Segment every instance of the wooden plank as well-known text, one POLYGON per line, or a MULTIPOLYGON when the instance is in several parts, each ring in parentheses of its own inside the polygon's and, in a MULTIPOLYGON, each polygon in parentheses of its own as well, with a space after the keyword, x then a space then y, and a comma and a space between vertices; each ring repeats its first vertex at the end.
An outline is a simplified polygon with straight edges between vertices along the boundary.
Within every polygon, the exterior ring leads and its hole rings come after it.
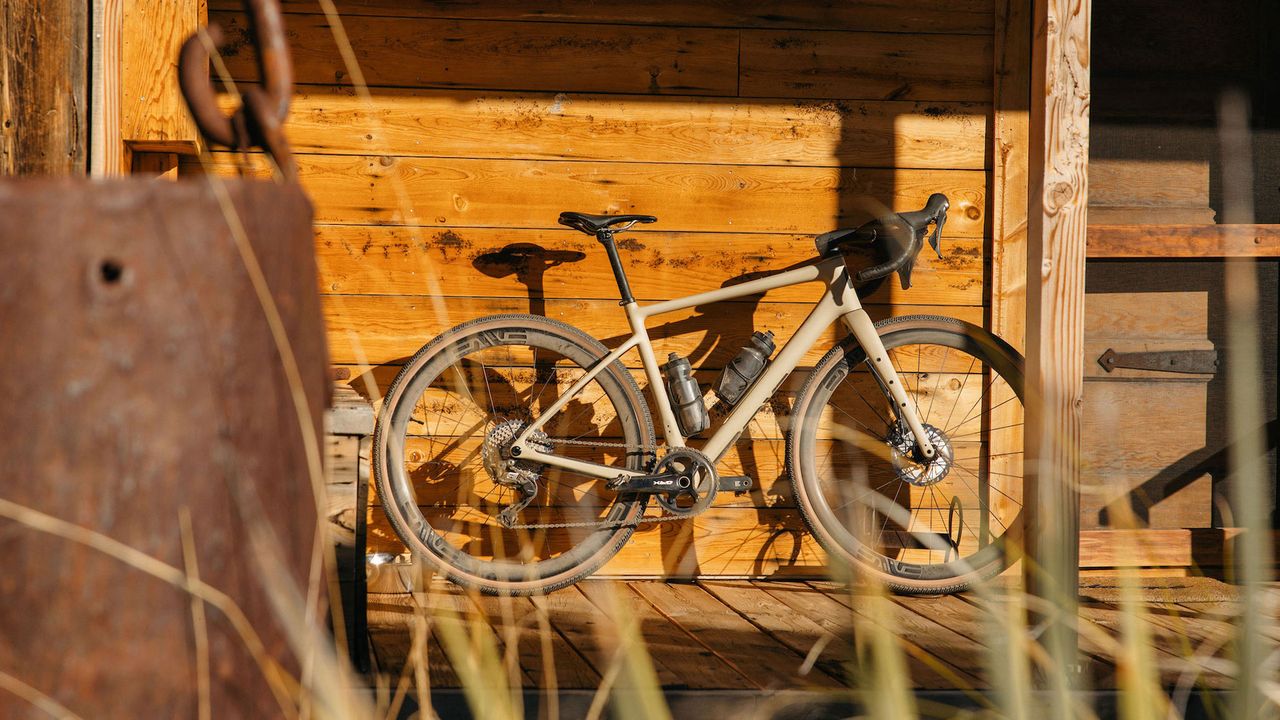
MULTIPOLYGON (((1135 513, 1140 525, 1156 528, 1209 528, 1212 523, 1212 475, 1198 471, 1162 472, 1165 468, 1129 469, 1085 474, 1085 484, 1081 492, 1081 526, 1084 531, 1109 527, 1123 527, 1127 513, 1135 513)), ((1086 447, 1092 439, 1086 434, 1086 447)))
POLYGON ((1208 160, 1155 160, 1094 158, 1088 164, 1090 191, 1090 214, 1095 206, 1184 206, 1209 208, 1210 200, 1210 177, 1208 160))
MULTIPOLYGON (((1188 291, 1120 292, 1116 293, 1094 292, 1086 295, 1084 323, 1091 339, 1137 339, 1160 338, 1173 341, 1203 342, 1208 336, 1211 319, 1209 290, 1196 289, 1188 291)), ((1096 365, 1096 355, 1091 362, 1096 365)), ((1081 358, 1086 357, 1082 348, 1081 358)))
POLYGON ((198 149, 200 140, 198 131, 179 88, 176 62, 181 46, 200 26, 200 13, 198 0, 126 0, 123 7, 121 43, 121 80, 120 125, 121 139, 137 150, 164 152, 195 153, 198 149))
MULTIPOLYGON (((765 590, 773 583, 764 584, 735 580, 700 582, 700 587, 774 639, 806 659, 816 653, 813 668, 852 686, 856 678, 850 677, 848 668, 856 666, 856 653, 850 641, 852 634, 847 618, 836 634, 821 625, 808 613, 798 612, 765 590)), ((799 591, 789 587, 779 592, 790 594, 799 591)))
POLYGON ((415 654, 413 647, 414 600, 412 595, 405 593, 370 593, 367 606, 369 611, 369 631, 371 646, 379 671, 383 673, 398 674, 405 670, 411 663, 425 663, 429 681, 433 686, 446 687, 457 687, 462 685, 446 655, 443 647, 432 633, 429 621, 424 627, 425 633, 420 653, 415 654))
MULTIPOLYGON (((733 95, 737 93, 738 31, 709 28, 677 28, 349 16, 343 23, 368 86, 471 88, 563 92, 594 92, 702 95, 733 95)), ((324 15, 292 15, 289 19, 289 43, 297 82, 301 84, 346 84, 347 70, 324 15)), ((222 25, 233 41, 222 51, 229 70, 236 79, 254 78, 255 67, 250 44, 235 41, 247 32, 244 15, 212 12, 209 19, 222 25)))
MULTIPOLYGON (((796 511, 782 508, 713 507, 690 522, 644 524, 618 554, 595 575, 602 578, 703 578, 726 577, 780 580, 823 579, 827 577, 826 555, 810 535, 796 511)), ((1161 568, 1222 567, 1222 533, 1205 529, 1166 528, 1130 530, 1090 530, 1081 532, 1081 568, 1103 569, 1122 567, 1161 568), (1126 552, 1120 547, 1137 547, 1139 552, 1126 552)), ((403 553, 405 549, 392 530, 379 505, 369 507, 369 552, 403 553)))
POLYGON ((132 153, 132 174, 137 175, 150 176, 160 180, 174 181, 178 179, 179 162, 177 153, 145 152, 138 151, 132 153))
POLYGON ((1113 472, 1160 470, 1206 447, 1207 434, 1204 423, 1193 420, 1204 416, 1208 400, 1208 385, 1202 382, 1091 382, 1085 384, 1085 407, 1082 411, 1081 432, 1086 441, 1082 450, 1080 469, 1092 477, 1113 472))
POLYGON ((1096 530, 1080 533, 1080 567, 1110 567, 1127 566, 1154 567, 1181 567, 1190 566, 1194 563, 1193 532, 1187 529, 1158 529, 1118 530, 1096 530))
POLYGON ((778 97, 987 101, 991 96, 992 38, 989 34, 924 36, 888 34, 808 31, 742 30, 741 35, 741 78, 739 94, 743 96, 778 97))
POLYGON ((660 682, 664 688, 709 689, 740 686, 747 681, 737 670, 728 665, 679 626, 671 622, 651 604, 631 589, 627 584, 601 581, 580 583, 577 588, 616 623, 636 621, 660 682))
MULTIPOLYGON (((842 640, 834 649, 845 656, 855 656, 855 650, 849 646, 856 632, 855 616, 861 616, 863 620, 882 625, 892 621, 868 610, 869 602, 895 616, 911 614, 891 604, 888 599, 860 598, 863 602, 852 603, 847 600, 848 591, 840 588, 832 595, 846 594, 842 602, 816 587, 802 583, 759 583, 760 588, 787 605, 795 614, 811 618, 833 636, 842 640)), ((982 685, 975 676, 959 668, 964 667, 978 667, 979 663, 970 661, 966 666, 952 666, 933 655, 933 638, 891 628, 898 636, 911 677, 911 686, 926 689, 954 689, 958 687, 974 687, 982 685)))
POLYGON ((583 594, 578 587, 574 586, 541 597, 539 601, 546 609, 551 624, 564 640, 601 677, 608 673, 617 642, 616 629, 583 594))
MULTIPOLYGON (((1027 393, 1025 469, 1028 521, 1027 554, 1036 561, 1022 563, 1028 592, 1053 604, 1064 617, 1073 617, 1080 562, 1079 519, 1079 462, 1082 426, 1085 247, 1088 183, 1089 34, 1091 1, 1039 0, 1034 5, 1032 50, 1027 278, 1027 393)), ((1076 631, 1061 617, 1048 617, 1045 644, 1052 661, 1064 667, 1076 665, 1078 653, 1076 631)), ((1074 682, 1061 674, 1048 679, 1056 691, 1066 691, 1074 682)))
MULTIPOLYGON (((1177 639, 1160 632, 1152 632, 1143 639, 1149 641, 1154 654, 1153 658, 1160 672, 1160 682, 1173 683, 1188 669, 1189 661, 1178 653, 1179 645, 1177 639)), ((1122 612, 1117 606, 1107 603, 1083 602, 1080 607, 1081 622, 1091 624, 1116 637, 1118 643, 1134 642, 1122 635, 1123 620, 1122 612)), ((1231 679, 1214 673, 1200 676, 1200 680, 1207 683, 1210 687, 1231 687, 1231 679)), ((1142 613, 1139 613, 1139 622, 1143 622, 1142 613)), ((1147 628, 1155 630, 1148 622, 1147 628)), ((1147 682, 1156 678, 1146 678, 1147 682)), ((1116 658, 1118 664, 1121 659, 1116 658)))
POLYGON ((524 676, 523 686, 556 691, 560 689, 593 688, 599 686, 600 676, 586 661, 571 648, 561 635, 551 628, 545 610, 538 607, 539 602, 525 597, 499 597, 480 595, 470 597, 494 629, 508 655, 516 658, 524 676), (547 621, 547 632, 543 632, 540 615, 547 621))
POLYGON ((1215 210, 1206 206, 1114 206, 1094 205, 1089 208, 1089 221, 1104 225, 1126 225, 1149 226, 1184 225, 1211 225, 1215 220, 1215 210))
POLYGON ((121 87, 122 80, 120 63, 123 7, 125 0, 93 0, 90 17, 94 32, 90 43, 91 67, 89 121, 89 171, 91 176, 98 177, 118 175, 128 170, 120 129, 121 87))
MULTIPOLYGON (((592 95, 557 93, 503 93, 444 90, 380 89, 371 105, 354 95, 303 88, 294 99, 286 131, 295 152, 450 157, 489 157, 691 163, 969 169, 985 168, 986 122, 991 107, 984 103, 944 102, 879 102, 790 100, 748 102, 690 97, 671 99, 642 95, 592 95)), ((223 95, 221 105, 230 112, 235 102, 223 95)))
POLYGON ((997 0, 995 4, 992 155, 991 206, 990 212, 992 237, 990 301, 992 331, 1021 351, 1025 347, 1026 297, 1027 285, 1026 246, 1029 139, 1028 116, 1030 80, 1030 4, 1016 0, 997 0))
MULTIPOLYGON (((1105 225, 1091 222, 1088 231, 1088 258, 1162 258, 1271 257, 1280 256, 1280 225, 1168 225, 1156 227, 1136 225, 1105 225)), ((1091 208, 1091 220, 1095 219, 1091 208)))
POLYGON ((631 588, 651 603, 672 622, 680 626, 744 676, 751 687, 763 689, 776 686, 780 680, 790 687, 838 688, 841 683, 824 672, 801 673, 803 657, 762 632, 755 626, 700 587, 656 582, 640 582, 631 584, 631 588))
MULTIPOLYGON (((442 331, 464 321, 492 314, 529 312, 528 300, 459 298, 435 301, 425 296, 327 296, 323 297, 330 347, 330 360, 339 363, 399 364, 442 331)), ((809 306, 784 303, 722 303, 713 311, 699 312, 695 309, 670 313, 668 321, 649 326, 655 350, 662 358, 669 352, 691 355, 698 364, 710 349, 718 347, 726 360, 747 343, 753 330, 773 330, 780 343, 790 336, 808 314, 809 306)), ((612 300, 546 300, 543 314, 575 325, 612 347, 630 335, 623 314, 612 300)), ((905 305, 874 305, 867 308, 874 319, 937 310, 933 307, 905 305)), ((802 360, 801 366, 812 366, 845 332, 836 328, 802 360)), ((946 308, 947 315, 981 323, 981 307, 952 306, 946 308)))
POLYGON ((86 108, 88 93, 87 72, 89 61, 86 43, 89 29, 89 7, 87 3, 70 0, 17 0, 4 6, 4 22, 0 32, 0 145, 0 175, 68 175, 85 173, 88 145, 86 108))
MULTIPOLYGON (((884 204, 896 211, 919 210, 932 192, 946 192, 953 205, 946 231, 953 237, 983 238, 986 173, 966 170, 898 170, 533 161, 297 155, 299 178, 315 206, 317 223, 414 225, 455 227, 553 228, 562 210, 603 213, 646 212, 660 216, 662 231, 727 231, 819 234, 837 227, 858 225, 884 204)), ((215 173, 237 173, 236 155, 215 152, 212 163, 215 173)), ((182 173, 200 172, 200 166, 193 162, 184 163, 182 173)), ((254 166, 254 176, 269 176, 266 166, 254 166)))
MULTIPOLYGON (((402 0, 345 0, 340 9, 343 16, 423 17, 453 19, 517 20, 539 22, 563 22, 726 27, 759 27, 801 29, 835 29, 894 32, 983 34, 991 30, 990 0, 918 0, 908 3, 879 0, 856 0, 838 3, 815 3, 804 0, 775 0, 763 5, 725 0, 706 0, 696 3, 656 1, 624 5, 583 0, 545 0, 536 4, 518 0, 500 0, 476 4, 465 0, 435 0, 407 3, 402 0)), ((279 4, 286 13, 317 13, 322 11, 317 0, 285 0, 279 4)), ((238 12, 242 7, 238 0, 212 0, 211 9, 238 12)))
MULTIPOLYGON (((574 231, 473 228, 434 230, 383 226, 321 225, 316 227, 316 250, 320 289, 324 293, 372 295, 411 295, 432 292, 449 297, 500 297, 529 298, 531 307, 546 299, 617 298, 617 290, 606 254, 595 240, 574 231)), ((620 237, 621 255, 633 291, 640 301, 668 299, 710 290, 773 273, 816 257, 812 235, 644 232, 620 237)), ((914 271, 912 288, 905 292, 897 282, 888 282, 862 302, 875 304, 898 301, 930 305, 983 305, 983 240, 950 237, 943 242, 944 259, 922 252, 914 271)), ((820 284, 808 283, 775 290, 765 295, 769 302, 814 302, 824 291, 820 284)), ((855 266, 868 266, 872 259, 868 254, 864 260, 854 260, 855 266)))

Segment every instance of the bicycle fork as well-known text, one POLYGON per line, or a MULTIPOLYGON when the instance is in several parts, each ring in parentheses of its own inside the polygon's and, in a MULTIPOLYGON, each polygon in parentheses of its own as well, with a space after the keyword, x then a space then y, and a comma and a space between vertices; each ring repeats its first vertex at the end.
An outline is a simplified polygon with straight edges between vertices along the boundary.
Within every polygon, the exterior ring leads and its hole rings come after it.
POLYGON ((869 367, 878 379, 883 389, 887 390, 894 403, 894 411, 897 418, 906 423, 918 449, 924 458, 931 460, 935 457, 936 451, 925 432, 914 403, 910 401, 875 327, 865 309, 860 306, 844 314, 842 318, 866 354, 869 367))

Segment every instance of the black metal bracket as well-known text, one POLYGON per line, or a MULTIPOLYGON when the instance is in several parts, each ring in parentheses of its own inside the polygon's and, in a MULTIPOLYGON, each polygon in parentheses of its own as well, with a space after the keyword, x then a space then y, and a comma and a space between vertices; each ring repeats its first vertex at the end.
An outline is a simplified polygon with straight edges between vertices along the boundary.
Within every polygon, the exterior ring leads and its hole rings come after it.
POLYGON ((1098 358, 1098 362, 1108 374, 1117 368, 1121 368, 1192 374, 1211 374, 1216 373, 1218 366, 1217 350, 1185 350, 1118 353, 1109 348, 1098 358))

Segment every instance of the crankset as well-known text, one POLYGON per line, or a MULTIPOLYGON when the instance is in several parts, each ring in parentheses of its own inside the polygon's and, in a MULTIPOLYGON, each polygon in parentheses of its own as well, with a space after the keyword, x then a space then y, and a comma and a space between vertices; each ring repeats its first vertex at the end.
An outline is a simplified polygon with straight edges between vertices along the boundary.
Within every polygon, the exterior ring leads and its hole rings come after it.
POLYGON ((719 488, 719 481, 713 465, 705 455, 690 448, 679 448, 671 451, 660 460, 653 474, 615 479, 607 484, 609 489, 619 491, 653 495, 657 503, 670 514, 677 516, 690 516, 701 512, 711 505, 719 488))

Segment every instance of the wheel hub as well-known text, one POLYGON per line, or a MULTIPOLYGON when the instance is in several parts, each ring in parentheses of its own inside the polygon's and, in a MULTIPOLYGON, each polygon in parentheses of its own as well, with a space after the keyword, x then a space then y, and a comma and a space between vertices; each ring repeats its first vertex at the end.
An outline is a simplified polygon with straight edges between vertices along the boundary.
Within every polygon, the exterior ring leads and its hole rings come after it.
POLYGON ((889 439, 894 467, 899 479, 914 486, 925 487, 937 484, 947 476, 954 461, 954 450, 949 440, 941 430, 925 422, 923 426, 927 440, 934 446, 935 454, 932 459, 922 459, 919 455, 914 436, 910 429, 901 425, 890 433, 889 439))
MULTIPOLYGON (((507 486, 518 487, 530 481, 536 482, 541 475, 542 465, 532 462, 513 458, 510 453, 510 446, 528 424, 523 421, 514 419, 495 424, 487 431, 481 450, 482 462, 487 472, 494 481, 507 486)), ((549 452, 551 448, 548 436, 540 431, 536 431, 527 439, 530 445, 543 452, 549 452)))

